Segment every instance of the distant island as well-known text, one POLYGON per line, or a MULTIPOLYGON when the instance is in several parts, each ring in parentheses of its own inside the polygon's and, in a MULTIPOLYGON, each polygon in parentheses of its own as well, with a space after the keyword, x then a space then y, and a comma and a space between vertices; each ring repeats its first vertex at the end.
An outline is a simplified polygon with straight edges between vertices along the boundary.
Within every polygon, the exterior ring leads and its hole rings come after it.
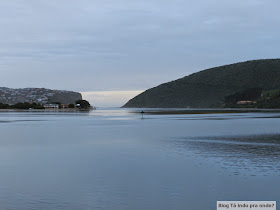
POLYGON ((15 89, 3 87, 0 87, 0 109, 62 109, 73 109, 86 110, 92 107, 88 101, 82 99, 81 93, 71 91, 61 90, 54 90, 42 88, 27 88, 15 89))
POLYGON ((177 80, 162 84, 156 87, 149 89, 135 97, 126 103, 123 107, 132 108, 218 108, 280 108, 280 59, 264 59, 260 60, 254 60, 233 64, 212 68, 195 73, 177 80))

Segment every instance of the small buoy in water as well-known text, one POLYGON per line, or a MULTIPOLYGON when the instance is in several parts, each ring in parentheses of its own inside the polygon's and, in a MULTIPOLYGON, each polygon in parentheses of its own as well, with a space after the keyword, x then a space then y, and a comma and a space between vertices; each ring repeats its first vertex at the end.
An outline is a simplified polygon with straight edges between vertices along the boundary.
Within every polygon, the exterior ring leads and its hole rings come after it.
POLYGON ((141 112, 142 116, 142 120, 143 119, 144 113, 144 111, 141 112))

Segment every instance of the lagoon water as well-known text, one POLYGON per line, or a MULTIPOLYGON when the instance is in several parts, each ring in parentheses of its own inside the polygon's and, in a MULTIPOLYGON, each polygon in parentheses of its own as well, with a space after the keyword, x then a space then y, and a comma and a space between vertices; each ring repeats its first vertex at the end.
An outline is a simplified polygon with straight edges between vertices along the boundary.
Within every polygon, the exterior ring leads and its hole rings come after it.
POLYGON ((100 109, 88 112, 0 112, 0 209, 186 209, 216 209, 216 200, 261 200, 276 201, 280 206, 280 112, 239 113, 174 114, 161 109, 158 114, 145 110, 144 119, 141 119, 140 110, 126 109, 100 109))

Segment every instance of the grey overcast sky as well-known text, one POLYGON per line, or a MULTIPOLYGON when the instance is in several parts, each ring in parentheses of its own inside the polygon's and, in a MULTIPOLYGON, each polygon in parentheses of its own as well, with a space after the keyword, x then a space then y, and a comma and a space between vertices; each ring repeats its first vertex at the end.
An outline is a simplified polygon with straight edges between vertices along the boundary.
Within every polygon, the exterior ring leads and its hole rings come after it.
POLYGON ((202 69, 247 60, 263 58, 275 58, 280 57, 280 17, 279 12, 280 0, 143 0, 139 1, 133 0, 0 0, 0 69, 1 73, 0 85, 13 88, 20 87, 44 87, 54 89, 64 89, 84 92, 109 91, 141 91, 171 80, 179 78, 202 69))

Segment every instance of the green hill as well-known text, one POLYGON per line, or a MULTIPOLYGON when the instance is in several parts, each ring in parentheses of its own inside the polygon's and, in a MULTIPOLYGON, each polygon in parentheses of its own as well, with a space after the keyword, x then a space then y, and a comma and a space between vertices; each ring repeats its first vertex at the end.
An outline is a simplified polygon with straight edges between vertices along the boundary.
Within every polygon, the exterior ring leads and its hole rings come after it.
POLYGON ((267 91, 280 89, 280 59, 266 59, 262 60, 256 60, 227 65, 213 68, 201 71, 171 82, 165 83, 153 88, 149 89, 127 102, 123 107, 129 107, 170 108, 183 108, 190 107, 194 108, 221 107, 225 105, 229 99, 235 98, 239 100, 260 100, 262 91, 267 91), (254 92, 254 90, 259 91, 259 93, 254 92))

